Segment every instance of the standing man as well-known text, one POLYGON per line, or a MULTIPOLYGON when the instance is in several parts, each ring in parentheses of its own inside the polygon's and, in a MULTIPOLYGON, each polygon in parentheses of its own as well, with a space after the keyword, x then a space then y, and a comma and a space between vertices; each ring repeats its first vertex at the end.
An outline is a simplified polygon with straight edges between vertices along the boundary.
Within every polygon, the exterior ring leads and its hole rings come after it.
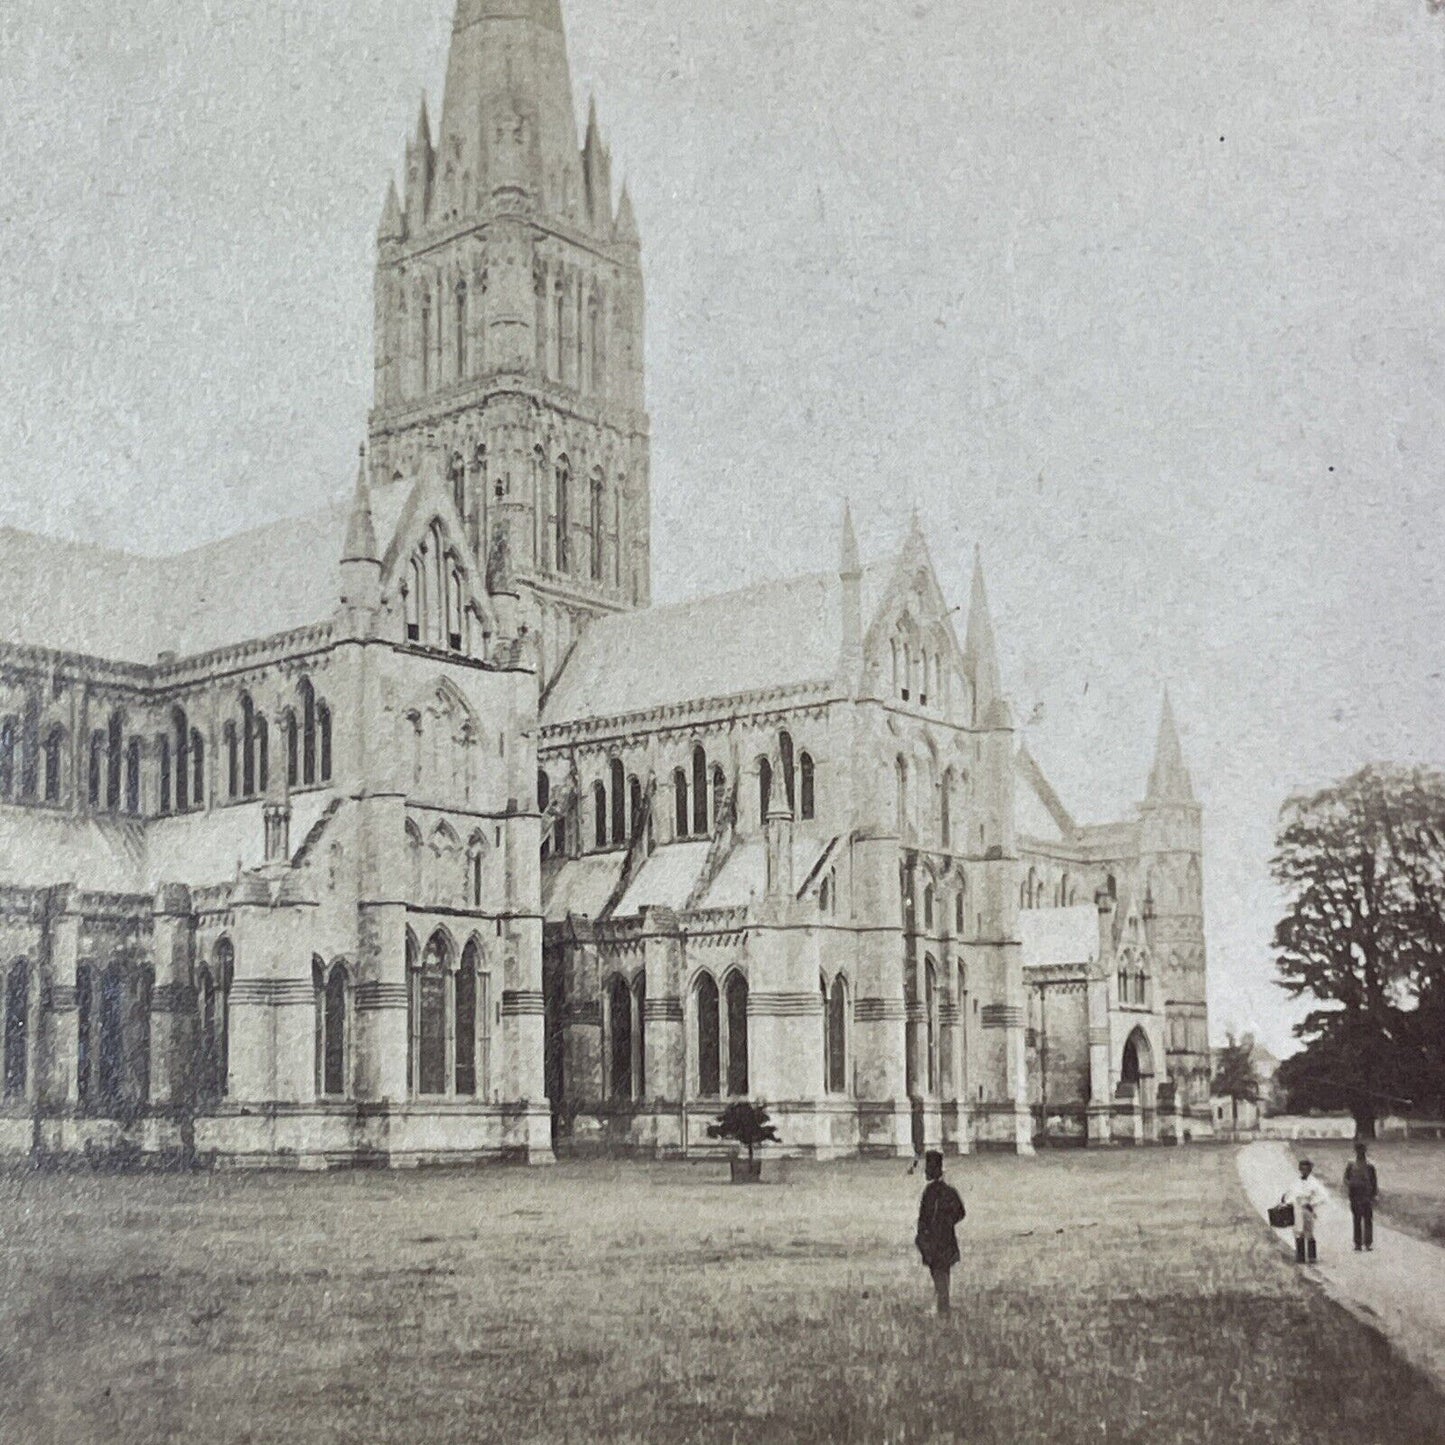
POLYGON ((1375 1167, 1367 1161, 1366 1144, 1358 1141, 1355 1145, 1355 1159, 1345 1168, 1344 1181, 1352 1212, 1354 1249, 1358 1253, 1362 1248, 1368 1251, 1373 1249, 1373 1206, 1378 1193, 1378 1181, 1375 1167))
POLYGON ((940 1316, 950 1314, 950 1275, 952 1267, 961 1258, 954 1229, 965 1217, 965 1207, 958 1192, 943 1180, 943 1156, 938 1150, 928 1150, 924 1157, 926 1184, 921 1200, 915 1242, 924 1263, 931 1273, 935 1293, 937 1312, 940 1316))
POLYGON ((1295 1218, 1296 1263, 1317 1263, 1315 1232, 1316 1213, 1324 1207, 1328 1197, 1326 1190, 1312 1172, 1312 1161, 1303 1159, 1299 1161, 1299 1176, 1286 1191, 1281 1202, 1293 1205, 1295 1218))

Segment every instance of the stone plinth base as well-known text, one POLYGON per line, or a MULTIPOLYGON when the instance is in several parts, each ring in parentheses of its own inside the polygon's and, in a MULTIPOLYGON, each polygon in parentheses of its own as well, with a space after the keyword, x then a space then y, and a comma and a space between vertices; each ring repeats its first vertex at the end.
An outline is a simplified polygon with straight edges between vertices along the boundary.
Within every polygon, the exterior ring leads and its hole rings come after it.
MULTIPOLYGON (((40 1152, 53 1163, 133 1162, 140 1166, 192 1160, 201 1167, 317 1170, 370 1166, 415 1167, 424 1165, 508 1161, 539 1165, 553 1162, 550 1111, 544 1107, 446 1102, 427 1104, 413 1102, 397 1105, 332 1103, 224 1108, 188 1121, 158 1110, 130 1121, 76 1115, 41 1119, 39 1131, 40 1152)), ((22 1156, 30 1153, 35 1127, 32 1120, 0 1119, 0 1156, 22 1156)))
POLYGON ((1027 1105, 1013 1102, 972 1104, 969 1108, 972 1119, 974 1148, 978 1152, 1007 1152, 1022 1155, 1034 1155, 1032 1114, 1027 1105))

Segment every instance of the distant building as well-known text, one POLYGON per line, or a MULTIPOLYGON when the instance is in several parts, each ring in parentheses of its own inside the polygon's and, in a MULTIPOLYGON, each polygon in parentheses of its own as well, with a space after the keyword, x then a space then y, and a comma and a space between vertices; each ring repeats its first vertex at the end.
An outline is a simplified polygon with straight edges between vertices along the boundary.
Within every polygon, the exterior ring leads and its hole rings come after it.
POLYGON ((690 1153, 725 1098, 766 1098, 790 1150, 819 1154, 1032 1146, 1036 1134, 1141 1141, 1210 1129, 1199 811, 1167 702, 1144 803, 1126 822, 1076 825, 1016 739, 979 566, 960 643, 947 597, 962 568, 936 569, 918 521, 892 555, 864 566, 846 515, 833 564, 806 576, 653 609, 640 240, 626 189, 614 207, 610 156, 593 113, 579 149, 558 0, 460 0, 439 131, 423 111, 380 223, 370 446, 350 503, 163 559, 0 532, 0 965, 4 978, 2 1149, 195 1148, 231 1165, 551 1158, 552 1149, 690 1153))
MULTIPOLYGON (((1251 1054, 1259 1087, 1258 1101, 1234 1100, 1226 1095, 1215 1095, 1211 1100, 1215 1131, 1220 1132, 1252 1132, 1259 1128, 1262 1120, 1282 1111, 1286 1104, 1276 1078, 1281 1061, 1266 1046, 1246 1035, 1251 1048, 1251 1054)), ((1221 1064, 1223 1049, 1214 1048, 1211 1055, 1212 1065, 1211 1079, 1216 1076, 1221 1064)))

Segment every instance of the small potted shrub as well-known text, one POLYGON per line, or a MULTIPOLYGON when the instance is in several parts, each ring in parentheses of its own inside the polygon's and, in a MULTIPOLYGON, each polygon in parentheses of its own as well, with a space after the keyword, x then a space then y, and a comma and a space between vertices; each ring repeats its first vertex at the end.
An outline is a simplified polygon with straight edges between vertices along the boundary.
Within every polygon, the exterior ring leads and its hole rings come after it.
POLYGON ((731 1180, 735 1183, 755 1183, 760 1181, 762 1161, 756 1155, 756 1148, 765 1142, 781 1142, 764 1106, 746 1101, 738 1101, 727 1106, 717 1122, 706 1127, 709 1138, 731 1140, 742 1145, 747 1150, 746 1159, 733 1155, 730 1160, 731 1180))

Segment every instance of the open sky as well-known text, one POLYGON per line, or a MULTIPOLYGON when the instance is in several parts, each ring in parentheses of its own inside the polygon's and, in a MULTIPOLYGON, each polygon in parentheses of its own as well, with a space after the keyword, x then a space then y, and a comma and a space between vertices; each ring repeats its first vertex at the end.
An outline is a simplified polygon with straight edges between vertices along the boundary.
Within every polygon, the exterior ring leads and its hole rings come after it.
MULTIPOLYGON (((890 546, 918 505, 946 588, 964 602, 973 544, 982 544, 1006 673, 1030 746, 1079 818, 1115 816, 1142 793, 1163 685, 1170 684, 1205 815, 1213 1028, 1257 1028, 1275 1048, 1288 1047, 1290 1013, 1271 979, 1268 855, 1280 800, 1374 759, 1445 761, 1445 19, 1422 0, 1097 0, 1075 7, 1033 0, 607 0, 564 0, 581 116, 594 88, 618 173, 629 176, 645 244, 657 599, 671 600, 806 568, 834 557, 843 498, 851 498, 865 555, 890 546)), ((143 0, 7 0, 0 21, 0 523, 163 552, 317 505, 347 490, 370 396, 371 272, 375 223, 425 87, 436 115, 453 0, 251 0, 237 7, 143 0)))

